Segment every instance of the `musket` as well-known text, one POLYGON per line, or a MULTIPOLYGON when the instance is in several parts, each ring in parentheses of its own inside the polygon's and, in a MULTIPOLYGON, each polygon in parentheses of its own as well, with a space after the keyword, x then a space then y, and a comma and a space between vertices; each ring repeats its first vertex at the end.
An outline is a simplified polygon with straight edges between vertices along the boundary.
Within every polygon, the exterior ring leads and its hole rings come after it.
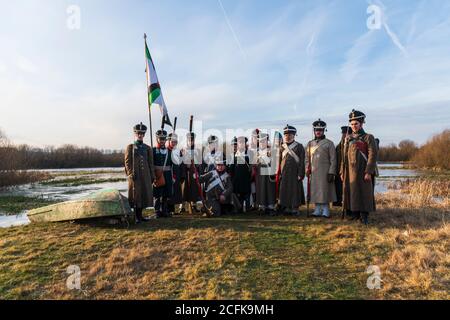
POLYGON ((165 121, 164 121, 166 116, 164 115, 162 116, 161 125, 161 130, 164 130, 165 121))
MULTIPOLYGON (((255 174, 255 178, 254 176, 255 182, 255 191, 257 194, 257 184, 258 166, 259 148, 260 148, 259 145, 260 129, 256 129, 257 136, 256 149, 256 165, 254 170, 255 174)), ((254 205, 256 209, 256 193, 255 195, 255 201, 254 205)))
POLYGON ((347 171, 347 158, 348 140, 350 126, 348 126, 344 142, 343 150, 342 154, 343 158, 342 157, 343 164, 343 168, 342 173, 343 171, 342 188, 343 193, 342 196, 342 210, 341 219, 344 219, 345 217, 346 210, 344 206, 345 206, 345 200, 346 196, 345 193, 348 192, 344 187, 345 185, 344 181, 346 177, 347 171))
POLYGON ((173 133, 175 133, 177 122, 177 117, 174 118, 173 133))
MULTIPOLYGON (((281 170, 281 156, 279 156, 275 159, 277 160, 276 167, 275 185, 276 187, 276 198, 278 198, 279 194, 279 186, 281 170)), ((276 143, 276 139, 278 139, 280 138, 280 134, 277 130, 275 133, 274 140, 274 142, 273 146, 276 150, 276 155, 280 155, 280 141, 277 146, 276 143)), ((274 152, 273 156, 275 154, 274 152)))

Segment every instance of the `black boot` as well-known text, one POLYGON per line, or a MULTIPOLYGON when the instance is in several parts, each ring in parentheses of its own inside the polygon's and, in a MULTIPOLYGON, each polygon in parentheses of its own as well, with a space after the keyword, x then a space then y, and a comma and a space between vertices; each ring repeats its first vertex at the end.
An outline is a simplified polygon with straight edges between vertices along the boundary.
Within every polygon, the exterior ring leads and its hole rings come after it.
POLYGON ((170 217, 172 216, 169 211, 168 199, 165 197, 163 197, 162 202, 162 213, 163 217, 170 217))
POLYGON ((142 208, 135 208, 136 223, 138 224, 142 222, 143 220, 142 212, 142 208))
POLYGON ((162 202, 160 197, 159 197, 155 199, 155 208, 154 206, 155 210, 156 218, 161 218, 163 216, 162 213, 161 206, 162 208, 162 202))
POLYGON ((359 211, 352 211, 351 214, 351 218, 352 216, 351 220, 360 220, 361 216, 361 215, 359 211))
POLYGON ((369 213, 367 212, 361 212, 361 223, 362 223, 367 226, 369 224, 368 219, 369 213))

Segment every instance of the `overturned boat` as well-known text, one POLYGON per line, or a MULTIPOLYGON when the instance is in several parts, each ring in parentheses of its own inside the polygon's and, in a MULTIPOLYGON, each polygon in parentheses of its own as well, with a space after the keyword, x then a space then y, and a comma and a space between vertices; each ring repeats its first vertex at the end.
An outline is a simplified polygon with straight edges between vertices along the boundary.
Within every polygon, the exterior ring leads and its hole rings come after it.
POLYGON ((28 211, 27 216, 31 222, 53 222, 78 220, 108 217, 124 218, 126 219, 130 218, 133 214, 126 198, 117 189, 104 189, 79 199, 55 204, 31 210, 28 211))

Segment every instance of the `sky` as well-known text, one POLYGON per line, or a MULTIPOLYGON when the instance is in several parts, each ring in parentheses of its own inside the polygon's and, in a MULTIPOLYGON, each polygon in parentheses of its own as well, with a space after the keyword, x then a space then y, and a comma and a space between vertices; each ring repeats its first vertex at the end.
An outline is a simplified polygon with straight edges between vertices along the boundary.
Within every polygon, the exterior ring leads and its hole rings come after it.
MULTIPOLYGON (((121 149, 133 139, 132 128, 137 122, 149 123, 148 115, 143 33, 147 33, 148 41, 170 117, 178 117, 178 129, 187 128, 190 114, 195 116, 197 131, 242 129, 281 130, 287 123, 298 128, 298 141, 305 143, 311 138, 311 123, 320 118, 328 123, 328 138, 338 142, 341 126, 347 123, 348 115, 353 108, 363 111, 367 116, 365 129, 380 139, 382 146, 405 139, 411 139, 421 144, 450 125, 450 0, 384 0, 380 1, 352 0, 323 1, 319 0, 268 1, 246 0, 159 1, 129 0, 22 0, 12 1, 0 0, 0 128, 13 143, 37 146, 72 144, 107 149, 121 149)), ((160 126, 161 116, 159 109, 152 107, 153 128, 160 126)))

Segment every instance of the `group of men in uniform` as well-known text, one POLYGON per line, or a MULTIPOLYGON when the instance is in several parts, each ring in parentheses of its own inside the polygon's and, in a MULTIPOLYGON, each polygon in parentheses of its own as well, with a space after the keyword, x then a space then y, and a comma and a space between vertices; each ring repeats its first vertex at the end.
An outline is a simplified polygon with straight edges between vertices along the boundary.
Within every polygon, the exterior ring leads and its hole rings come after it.
POLYGON ((295 127, 288 125, 284 128, 283 133, 276 133, 272 144, 268 134, 257 129, 253 131, 250 140, 246 137, 235 137, 232 141, 232 151, 228 157, 219 149, 219 139, 215 136, 209 136, 204 154, 195 147, 195 136, 193 132, 188 133, 186 147, 181 149, 177 147, 179 137, 174 133, 167 135, 167 131, 161 129, 156 132, 157 144, 153 149, 144 143, 143 139, 147 128, 142 123, 134 126, 135 142, 127 147, 125 155, 125 169, 129 183, 129 204, 135 209, 137 222, 146 221, 141 212, 143 208, 154 206, 157 217, 169 217, 175 214, 200 212, 196 203, 202 201, 202 209, 205 216, 216 216, 228 213, 247 212, 251 210, 257 210, 262 214, 274 215, 278 214, 299 215, 299 207, 307 203, 307 212, 309 216, 309 204, 315 204, 312 216, 330 218, 330 203, 334 206, 342 206, 342 213, 350 219, 360 219, 362 223, 367 224, 369 212, 375 211, 374 191, 378 148, 376 140, 373 135, 366 133, 363 128, 366 116, 361 111, 353 110, 349 116, 349 126, 342 127, 341 141, 336 147, 332 141, 326 138, 326 123, 320 119, 312 123, 314 136, 305 147, 295 139, 297 132, 295 127), (304 187, 306 181, 306 198, 304 187))

